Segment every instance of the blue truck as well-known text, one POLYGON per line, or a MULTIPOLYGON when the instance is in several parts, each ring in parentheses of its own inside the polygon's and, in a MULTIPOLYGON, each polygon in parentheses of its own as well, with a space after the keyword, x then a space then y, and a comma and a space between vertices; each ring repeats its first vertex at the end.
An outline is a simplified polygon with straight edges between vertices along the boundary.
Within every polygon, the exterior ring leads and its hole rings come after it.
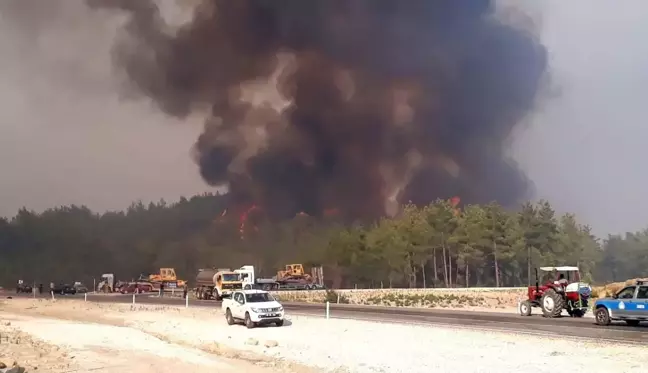
POLYGON ((637 326, 641 322, 648 322, 648 282, 644 281, 637 281, 635 285, 626 286, 610 298, 603 298, 596 301, 594 307, 594 313, 597 325, 610 325, 612 321, 624 321, 631 326, 637 326))

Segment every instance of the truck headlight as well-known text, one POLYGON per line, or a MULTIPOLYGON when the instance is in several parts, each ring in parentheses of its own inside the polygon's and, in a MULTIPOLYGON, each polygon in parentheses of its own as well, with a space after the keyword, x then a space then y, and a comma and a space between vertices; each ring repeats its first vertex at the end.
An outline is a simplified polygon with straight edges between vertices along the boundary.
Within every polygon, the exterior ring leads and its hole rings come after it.
POLYGON ((259 313, 259 309, 252 307, 250 308, 252 312, 257 313, 259 313))

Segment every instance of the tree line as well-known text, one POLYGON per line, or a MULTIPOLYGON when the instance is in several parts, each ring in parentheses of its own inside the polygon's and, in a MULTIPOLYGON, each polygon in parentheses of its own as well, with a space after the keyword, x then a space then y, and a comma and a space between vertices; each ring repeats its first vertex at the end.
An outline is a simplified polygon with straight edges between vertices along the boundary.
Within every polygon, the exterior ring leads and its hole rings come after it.
POLYGON ((119 279, 137 278, 140 273, 153 273, 162 267, 174 267, 179 275, 191 282, 199 268, 253 265, 264 275, 272 276, 287 263, 303 263, 307 266, 322 265, 327 285, 335 288, 509 286, 522 286, 535 282, 535 267, 554 265, 578 265, 585 280, 600 283, 645 276, 648 265, 648 230, 598 239, 587 225, 580 224, 572 213, 558 216, 549 202, 527 203, 515 211, 506 210, 496 203, 456 207, 451 201, 438 200, 427 206, 406 205, 397 216, 373 222, 344 222, 334 215, 318 218, 300 214, 289 220, 276 221, 252 214, 243 222, 241 216, 228 212, 226 195, 204 194, 170 204, 163 201, 148 204, 134 203, 124 211, 98 214, 83 206, 67 206, 50 209, 38 214, 23 208, 12 218, 0 220, 0 283, 10 287, 19 279, 41 283, 83 281, 88 284, 103 273, 115 273, 119 279))

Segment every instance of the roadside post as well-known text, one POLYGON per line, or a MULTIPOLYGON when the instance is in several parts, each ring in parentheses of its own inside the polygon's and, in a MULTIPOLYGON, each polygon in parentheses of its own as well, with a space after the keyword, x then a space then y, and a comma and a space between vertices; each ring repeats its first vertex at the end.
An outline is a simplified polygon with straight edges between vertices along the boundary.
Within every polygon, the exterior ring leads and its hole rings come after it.
POLYGON ((189 306, 189 298, 188 293, 185 297, 185 308, 188 308, 189 306))
POLYGON ((330 315, 330 303, 328 300, 326 303, 326 319, 329 319, 330 315))
POLYGON ((54 292, 55 291, 51 290, 51 299, 54 300, 55 300, 54 296, 54 292))
POLYGON ((87 293, 88 292, 84 293, 84 301, 87 302, 87 293))
POLYGON ((133 293, 132 302, 133 305, 135 305, 135 300, 136 296, 135 298, 135 293, 133 293))

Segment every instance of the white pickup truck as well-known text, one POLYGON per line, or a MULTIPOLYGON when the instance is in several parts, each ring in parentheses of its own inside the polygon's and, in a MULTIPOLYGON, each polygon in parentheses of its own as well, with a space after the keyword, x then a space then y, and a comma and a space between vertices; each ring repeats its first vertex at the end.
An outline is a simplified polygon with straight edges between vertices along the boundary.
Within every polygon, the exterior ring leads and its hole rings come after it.
POLYGON ((222 304, 222 309, 225 315, 228 325, 232 325, 238 322, 243 322, 247 328, 253 328, 257 325, 274 323, 278 326, 283 326, 284 322, 284 310, 282 305, 267 291, 253 289, 251 290, 239 290, 234 292, 231 297, 223 299, 222 304))

